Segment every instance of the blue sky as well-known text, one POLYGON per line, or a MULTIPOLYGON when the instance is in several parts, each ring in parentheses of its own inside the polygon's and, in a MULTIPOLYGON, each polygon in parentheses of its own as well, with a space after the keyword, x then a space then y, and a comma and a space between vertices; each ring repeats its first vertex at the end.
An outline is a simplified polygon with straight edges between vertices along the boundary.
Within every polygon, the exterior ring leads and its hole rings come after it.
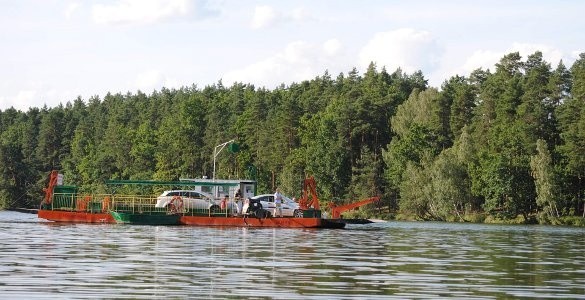
POLYGON ((408 72, 421 70, 432 86, 439 87, 443 81, 456 74, 467 75, 477 67, 490 68, 505 54, 518 50, 524 58, 539 49, 554 69, 561 60, 569 67, 585 48, 585 1, 374 1, 334 1, 122 0, 100 1, 34 0, 0 0, 0 111, 12 107, 25 111, 30 107, 55 106, 80 97, 86 101, 93 96, 103 97, 107 92, 135 93, 138 89, 148 94, 163 87, 172 88, 195 85, 201 88, 221 80, 226 87, 237 81, 268 88, 314 78, 328 70, 333 77, 341 72, 346 73, 355 67, 362 73, 371 60, 393 72, 398 66, 408 72))

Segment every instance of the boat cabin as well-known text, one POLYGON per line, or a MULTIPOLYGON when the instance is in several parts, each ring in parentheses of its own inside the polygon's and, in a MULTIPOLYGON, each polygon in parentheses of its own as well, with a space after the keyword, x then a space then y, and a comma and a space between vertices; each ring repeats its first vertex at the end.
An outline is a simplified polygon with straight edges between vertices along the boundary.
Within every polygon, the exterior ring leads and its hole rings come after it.
POLYGON ((180 178, 181 182, 189 183, 189 185, 194 187, 195 191, 204 192, 213 195, 216 199, 223 198, 226 194, 231 199, 233 199, 239 188, 243 198, 246 199, 250 198, 256 195, 256 181, 244 179, 229 180, 223 179, 198 179, 180 178))

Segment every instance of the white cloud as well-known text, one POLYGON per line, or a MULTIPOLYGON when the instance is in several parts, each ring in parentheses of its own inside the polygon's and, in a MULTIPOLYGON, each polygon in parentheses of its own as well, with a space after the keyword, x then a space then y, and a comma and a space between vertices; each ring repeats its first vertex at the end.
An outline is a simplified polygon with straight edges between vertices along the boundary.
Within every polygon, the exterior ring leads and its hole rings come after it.
POLYGON ((543 44, 516 43, 513 43, 512 47, 506 53, 515 52, 519 52, 522 57, 523 57, 524 61, 529 55, 533 54, 537 51, 541 51, 543 55, 543 59, 548 62, 553 66, 557 64, 562 58, 563 60, 564 55, 562 51, 556 48, 543 44))
POLYGON ((136 23, 150 23, 169 18, 179 16, 184 16, 188 14, 191 8, 189 0, 120 0, 112 5, 106 5, 98 4, 93 7, 93 18, 96 23, 103 24, 136 23))
POLYGON ((27 111, 29 107, 34 106, 38 106, 38 101, 35 101, 36 99, 37 92, 33 90, 22 90, 17 92, 17 94, 11 97, 0 97, 0 103, 3 105, 0 108, 0 110, 5 109, 12 107, 18 110, 27 111))
POLYGON ((474 2, 456 1, 450 3, 446 1, 438 5, 412 5, 411 3, 398 1, 388 5, 381 11, 384 15, 393 21, 413 23, 421 22, 421 20, 437 22, 451 22, 454 20, 468 22, 477 22, 478 20, 493 19, 495 15, 501 18, 517 18, 526 16, 543 15, 543 8, 536 6, 510 6, 504 9, 497 5, 478 5, 474 2))
POLYGON ((31 107, 41 107, 46 104, 49 107, 53 107, 57 106, 60 102, 57 96, 54 91, 44 91, 41 89, 27 89, 18 91, 13 96, 5 97, 0 97, 0 109, 6 109, 12 107, 18 110, 26 112, 31 107))
POLYGON ((277 21, 279 16, 277 12, 273 8, 269 6, 257 6, 255 9, 253 18, 252 19, 251 27, 254 29, 258 29, 271 26, 277 21))
POLYGON ((304 8, 297 8, 291 11, 290 17, 291 19, 297 21, 301 21, 305 20, 312 19, 312 17, 308 11, 304 8))
POLYGON ((493 71, 495 70, 495 64, 499 62, 504 55, 514 52, 519 52, 524 61, 530 55, 538 51, 542 52, 544 60, 552 65, 553 69, 562 58, 566 65, 566 63, 573 60, 570 55, 566 55, 559 49, 543 44, 518 43, 516 42, 511 45, 507 50, 503 51, 481 50, 476 51, 466 59, 462 67, 458 69, 460 75, 466 75, 474 70, 478 68, 489 69, 493 71))
POLYGON ((73 2, 69 4, 65 10, 64 14, 67 19, 70 19, 73 15, 81 6, 81 4, 77 2, 73 2))
POLYGON ((403 28, 391 31, 377 33, 361 50, 359 56, 359 64, 361 68, 365 70, 371 61, 375 62, 378 67, 385 66, 391 72, 400 67, 405 72, 410 73, 418 70, 431 71, 437 66, 442 52, 434 38, 428 31, 420 31, 408 28, 403 28))
POLYGON ((36 97, 37 93, 36 91, 30 90, 25 90, 23 91, 19 91, 19 92, 16 97, 16 101, 19 102, 31 102, 36 97))
POLYGON ((519 52, 524 62, 529 55, 533 54, 537 51, 543 52, 543 60, 551 64, 552 69, 556 68, 558 62, 562 59, 565 66, 569 67, 574 61, 577 58, 574 53, 565 53, 559 49, 546 44, 526 43, 521 43, 515 42, 504 50, 477 50, 465 58, 465 56, 457 57, 452 55, 451 61, 442 61, 443 68, 435 72, 430 74, 430 81, 431 85, 436 86, 440 85, 443 81, 455 75, 467 76, 476 69, 481 68, 485 70, 495 71, 495 66, 501 59, 504 55, 514 52, 519 52))
POLYGON ((342 46, 340 41, 336 39, 330 39, 323 44, 323 50, 325 54, 331 56, 336 55, 340 51, 342 46))
POLYGON ((504 56, 503 52, 497 52, 489 50, 479 50, 474 52, 471 56, 467 58, 463 65, 462 69, 463 69, 465 73, 469 73, 476 69, 481 68, 485 70, 489 69, 494 70, 494 64, 500 60, 504 56))
POLYGON ((148 92, 154 90, 159 90, 163 87, 170 88, 178 88, 179 83, 176 79, 169 78, 159 71, 157 70, 148 70, 137 75, 134 81, 135 88, 144 92, 148 92))
POLYGON ((280 23, 291 22, 298 22, 313 19, 309 13, 306 9, 302 8, 298 8, 294 9, 289 12, 281 12, 276 10, 270 6, 264 5, 262 6, 256 6, 254 12, 250 25, 252 29, 258 29, 271 27, 276 25, 280 23))
POLYGON ((298 82, 311 79, 320 74, 325 70, 336 72, 340 67, 344 68, 347 66, 343 61, 345 58, 341 43, 335 39, 331 39, 322 44, 313 44, 303 41, 298 41, 290 43, 280 52, 261 61, 251 64, 240 69, 229 71, 223 77, 223 81, 230 84, 234 82, 245 82, 270 87, 275 87, 282 83, 289 84, 293 82, 298 82))

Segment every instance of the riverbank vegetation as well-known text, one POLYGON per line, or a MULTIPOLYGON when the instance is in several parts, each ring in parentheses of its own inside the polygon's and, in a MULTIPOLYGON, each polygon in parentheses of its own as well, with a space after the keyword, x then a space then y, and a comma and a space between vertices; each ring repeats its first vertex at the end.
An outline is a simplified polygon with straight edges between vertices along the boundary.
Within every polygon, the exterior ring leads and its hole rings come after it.
POLYGON ((216 178, 252 178, 258 180, 259 192, 271 192, 277 185, 289 196, 299 197, 302 179, 310 174, 316 178, 321 199, 342 204, 379 194, 383 200, 350 214, 366 217, 475 222, 517 222, 583 225, 585 182, 585 53, 568 68, 561 60, 554 68, 537 52, 524 59, 516 52, 501 58, 494 71, 478 69, 466 76, 455 76, 445 80, 440 89, 429 87, 422 72, 407 74, 400 70, 389 72, 372 64, 362 76, 355 70, 334 77, 327 73, 310 80, 280 86, 271 90, 239 82, 227 88, 222 82, 201 88, 195 86, 155 91, 148 95, 141 92, 75 99, 57 107, 30 108, 26 113, 11 108, 0 112, 0 207, 36 207, 50 170, 59 169, 67 183, 78 185, 83 192, 103 192, 105 179, 142 179, 175 180, 213 175, 213 153, 216 145, 234 139, 239 146, 239 152, 224 151, 217 156, 216 178))

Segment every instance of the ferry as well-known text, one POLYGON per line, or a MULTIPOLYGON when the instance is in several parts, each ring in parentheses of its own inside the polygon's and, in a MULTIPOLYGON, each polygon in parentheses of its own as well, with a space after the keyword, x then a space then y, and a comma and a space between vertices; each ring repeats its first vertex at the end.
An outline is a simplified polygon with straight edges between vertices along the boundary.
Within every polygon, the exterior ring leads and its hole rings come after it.
POLYGON ((44 190, 45 194, 38 211, 38 217, 47 220, 57 222, 88 223, 113 223, 151 225, 231 226, 250 227, 303 228, 344 228, 346 222, 322 218, 319 202, 313 189, 313 195, 306 188, 299 202, 302 213, 289 217, 273 217, 270 212, 263 208, 259 202, 252 199, 255 194, 256 184, 253 180, 184 179, 177 181, 125 180, 110 180, 105 183, 113 189, 121 185, 160 186, 170 187, 182 192, 171 196, 122 195, 115 193, 96 195, 79 195, 77 186, 63 185, 63 176, 56 171, 51 171, 49 178, 49 183, 44 190), (203 206, 194 201, 187 192, 212 195, 211 199, 198 199, 210 205, 203 206), (235 197, 239 189, 242 197, 235 197), (246 202, 238 208, 238 201, 246 202), (166 200, 167 205, 159 205, 166 200))

